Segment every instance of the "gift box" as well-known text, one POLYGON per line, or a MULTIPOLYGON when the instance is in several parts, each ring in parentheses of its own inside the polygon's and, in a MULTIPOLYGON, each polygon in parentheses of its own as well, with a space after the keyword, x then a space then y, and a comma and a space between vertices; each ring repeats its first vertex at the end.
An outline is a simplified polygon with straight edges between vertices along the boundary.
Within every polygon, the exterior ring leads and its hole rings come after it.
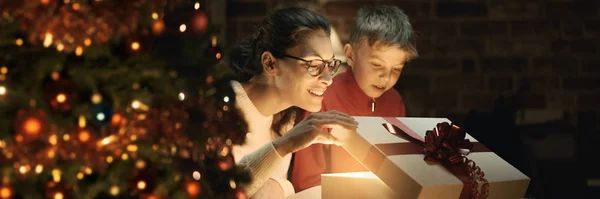
POLYGON ((365 199, 369 198, 378 199, 395 199, 400 198, 390 188, 375 175, 371 172, 354 172, 350 173, 343 173, 321 174, 321 198, 325 199, 330 198, 358 198, 365 199), (324 190, 323 187, 327 187, 324 190))
MULTIPOLYGON (((397 198, 499 198, 503 199, 512 198, 522 198, 525 194, 530 181, 528 177, 480 143, 446 118, 396 118, 374 117, 353 117, 360 123, 356 131, 350 131, 339 128, 334 128, 331 133, 342 142, 342 147, 367 168, 395 193, 397 198)), ((322 198, 339 198, 333 195, 324 195, 342 186, 326 183, 328 173, 322 176, 322 198)), ((353 178, 351 174, 338 174, 353 178)))

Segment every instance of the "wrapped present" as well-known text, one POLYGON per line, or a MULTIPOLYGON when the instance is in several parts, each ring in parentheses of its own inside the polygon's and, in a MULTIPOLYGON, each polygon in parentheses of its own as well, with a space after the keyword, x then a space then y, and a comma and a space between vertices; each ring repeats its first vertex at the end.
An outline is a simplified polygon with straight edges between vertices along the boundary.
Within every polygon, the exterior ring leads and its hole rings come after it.
MULTIPOLYGON (((457 126, 452 124, 447 118, 395 118, 373 117, 353 117, 360 123, 356 131, 350 131, 334 128, 332 134, 340 140, 344 149, 373 173, 396 194, 398 198, 487 198, 520 198, 525 195, 530 179, 521 172, 480 143, 457 126)), ((323 182, 322 191, 324 193, 333 188, 323 182)))
POLYGON ((350 173, 343 173, 321 174, 321 198, 357 198, 366 199, 370 198, 377 199, 393 199, 400 198, 390 188, 375 175, 371 172, 354 172, 350 173))

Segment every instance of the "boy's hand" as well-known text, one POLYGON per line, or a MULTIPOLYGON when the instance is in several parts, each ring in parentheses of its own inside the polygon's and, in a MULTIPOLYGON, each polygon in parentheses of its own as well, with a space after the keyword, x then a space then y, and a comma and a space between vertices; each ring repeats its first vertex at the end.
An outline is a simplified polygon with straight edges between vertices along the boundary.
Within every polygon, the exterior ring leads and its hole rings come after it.
POLYGON ((351 117, 344 113, 337 111, 330 111, 326 112, 312 113, 288 132, 278 139, 272 142, 273 144, 280 155, 283 156, 305 148, 314 143, 329 144, 333 144, 340 145, 341 143, 333 136, 329 133, 321 130, 325 128, 342 128, 350 130, 354 130, 358 127, 358 123, 351 117))

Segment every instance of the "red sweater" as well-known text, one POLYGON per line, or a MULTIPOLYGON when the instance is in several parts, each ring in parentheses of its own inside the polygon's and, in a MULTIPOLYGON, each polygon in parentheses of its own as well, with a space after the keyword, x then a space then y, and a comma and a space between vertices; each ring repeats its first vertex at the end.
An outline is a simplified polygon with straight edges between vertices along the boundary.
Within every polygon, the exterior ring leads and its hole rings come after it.
MULTIPOLYGON (((400 95, 395 89, 391 89, 375 100, 375 111, 372 112, 373 99, 367 96, 359 87, 352 72, 349 68, 348 71, 335 77, 333 83, 325 92, 321 112, 335 110, 346 113, 352 116, 371 116, 394 117, 405 117, 405 109, 403 100, 400 95)), ((368 171, 348 153, 341 147, 333 145, 314 144, 306 148, 295 153, 292 167, 291 180, 296 192, 298 192, 321 184, 321 174, 326 173, 336 173, 351 172, 368 171)))

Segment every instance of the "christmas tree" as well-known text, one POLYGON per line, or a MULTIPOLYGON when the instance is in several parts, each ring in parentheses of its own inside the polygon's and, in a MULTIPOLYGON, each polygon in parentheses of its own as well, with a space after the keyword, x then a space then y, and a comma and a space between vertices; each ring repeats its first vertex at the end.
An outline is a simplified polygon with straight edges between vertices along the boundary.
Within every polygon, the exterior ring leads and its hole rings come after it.
POLYGON ((246 198, 241 188, 250 181, 249 174, 233 162, 231 146, 244 143, 247 124, 235 107, 235 96, 229 85, 227 67, 222 65, 221 50, 212 31, 206 10, 200 6, 208 2, 152 0, 93 0, 26 0, 20 1, 0 0, 0 132, 0 198, 52 198, 56 199, 81 198, 246 198))

